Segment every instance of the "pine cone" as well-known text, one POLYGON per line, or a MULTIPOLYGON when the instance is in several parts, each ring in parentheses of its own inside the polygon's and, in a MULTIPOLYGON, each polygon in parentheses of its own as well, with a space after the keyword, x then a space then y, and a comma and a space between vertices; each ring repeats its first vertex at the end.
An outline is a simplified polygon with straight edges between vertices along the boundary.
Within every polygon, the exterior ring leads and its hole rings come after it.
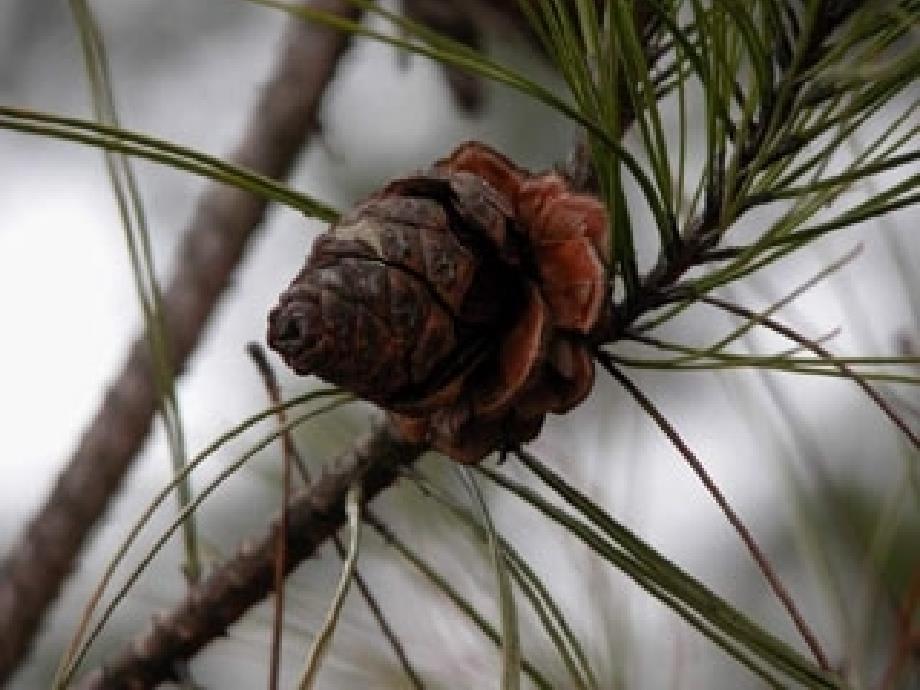
POLYGON ((482 143, 468 142, 425 173, 395 180, 360 204, 316 240, 305 265, 269 315, 268 342, 297 373, 317 375, 384 407, 409 438, 425 441, 460 462, 474 463, 499 446, 532 440, 548 412, 565 413, 589 394, 595 374, 586 343, 608 301, 605 263, 609 260, 607 214, 595 197, 572 193, 558 173, 532 175, 482 143))

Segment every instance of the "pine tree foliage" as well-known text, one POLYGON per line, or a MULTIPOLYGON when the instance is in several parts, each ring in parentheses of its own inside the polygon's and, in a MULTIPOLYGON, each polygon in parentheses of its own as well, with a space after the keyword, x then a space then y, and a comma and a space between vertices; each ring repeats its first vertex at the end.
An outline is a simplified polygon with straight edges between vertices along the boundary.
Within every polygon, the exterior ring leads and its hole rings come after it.
MULTIPOLYGON (((783 329, 770 317, 840 262, 759 314, 713 295, 825 237, 920 203, 918 99, 920 0, 640 0, 634 3, 585 0, 518 0, 517 9, 568 87, 563 96, 477 50, 372 0, 349 0, 380 21, 362 24, 280 0, 248 1, 400 48, 525 93, 581 125, 590 157, 590 187, 608 204, 614 260, 609 273, 613 310, 596 352, 610 367, 679 370, 751 368, 851 379, 884 411, 918 457, 918 439, 911 427, 874 389, 878 383, 918 384, 917 357, 835 357, 818 342, 783 329), (665 340, 656 330, 680 312, 716 306, 743 318, 744 324, 708 348, 665 340), (795 341, 792 349, 760 355, 734 353, 730 347, 754 327, 770 327, 795 341), (775 212, 770 221, 752 231, 743 221, 765 206, 775 212), (635 247, 648 241, 651 232, 657 249, 654 263, 644 266, 635 247), (624 339, 645 346, 650 355, 626 357, 617 348, 624 339), (641 214, 626 201, 636 189, 646 207, 641 214), (691 163, 694 144, 707 153, 701 167, 691 163), (853 156, 848 148, 857 134, 865 145, 853 156), (680 127, 665 125, 675 111, 680 127)), ((517 451, 520 462, 559 499, 557 503, 489 464, 465 477, 472 502, 451 494, 422 473, 408 471, 409 481, 487 547, 496 571, 502 620, 498 630, 437 573, 437 568, 373 516, 364 516, 372 527, 451 600, 503 651, 502 688, 519 688, 524 677, 538 687, 553 687, 519 648, 516 607, 525 601, 535 611, 574 688, 606 688, 548 588, 507 537, 494 526, 477 483, 483 478, 530 506, 589 547, 604 564, 623 573, 770 686, 847 687, 843 675, 793 648, 642 540, 545 463, 527 452, 517 451)), ((316 218, 332 221, 338 213, 326 203, 208 155, 118 126, 101 37, 84 3, 74 1, 83 33, 98 122, 0 105, 0 128, 90 145, 108 151, 147 326, 155 350, 163 327, 141 205, 126 156, 146 159, 250 190, 316 218)), ((164 408, 178 461, 176 478, 143 513, 100 584, 99 596, 130 544, 173 488, 183 486, 182 511, 158 549, 217 484, 192 497, 184 478, 219 446, 277 409, 242 423, 182 468, 181 425, 169 366, 159 367, 164 408)), ((62 688, 140 571, 135 572, 90 633, 95 596, 58 677, 62 688)), ((334 404, 299 415, 289 429, 346 400, 338 396, 334 404)), ((190 563, 195 552, 194 528, 185 523, 190 563)), ((290 406, 311 403, 317 395, 291 400, 290 406)), ((232 466, 241 466, 255 451, 249 451, 232 466)), ((275 430, 259 447, 281 434, 275 430)))

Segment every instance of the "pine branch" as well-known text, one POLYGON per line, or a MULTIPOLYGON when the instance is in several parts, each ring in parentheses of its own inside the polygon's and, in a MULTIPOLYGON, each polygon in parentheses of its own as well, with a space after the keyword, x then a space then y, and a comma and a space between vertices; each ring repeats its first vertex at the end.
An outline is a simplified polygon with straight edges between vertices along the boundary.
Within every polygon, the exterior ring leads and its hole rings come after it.
MULTIPOLYGON (((178 666, 245 612, 247 608, 268 594, 272 587, 273 545, 279 526, 274 523, 267 537, 242 548, 237 556, 191 592, 182 605, 155 621, 152 631, 139 638, 106 670, 93 674, 82 687, 102 688, 137 687, 176 676, 178 666)), ((676 244, 640 286, 639 298, 619 305, 612 311, 609 326, 596 340, 608 342, 619 338, 637 318, 652 309, 674 300, 682 289, 677 281, 691 268, 723 249, 717 245, 727 221, 720 213, 724 200, 733 196, 729 193, 753 179, 757 172, 755 163, 776 153, 770 140, 771 123, 781 122, 788 103, 781 99, 764 106, 739 157, 743 167, 737 176, 725 176, 720 151, 714 151, 713 174, 705 196, 707 203, 676 244)), ((310 555, 323 540, 331 536, 344 519, 345 493, 356 475, 366 473, 366 494, 374 495, 395 481, 394 462, 411 462, 423 450, 419 447, 402 445, 402 450, 394 451, 390 463, 376 454, 388 455, 391 444, 400 445, 385 429, 368 441, 373 448, 357 447, 343 469, 333 473, 298 497, 291 509, 291 526, 284 536, 288 546, 288 570, 310 555), (380 441, 381 434, 390 440, 380 441)), ((813 37, 802 43, 804 56, 797 67, 809 67, 821 57, 821 40, 831 32, 826 22, 815 29, 813 37)), ((838 17, 830 28, 840 23, 838 17)))
MULTIPOLYGON (((611 343, 621 338, 639 318, 662 306, 676 301, 697 299, 699 291, 694 285, 684 286, 678 282, 693 268, 715 260, 735 259, 754 248, 722 247, 721 242, 725 233, 750 207, 748 199, 758 200, 751 187, 772 164, 782 160, 792 160, 807 147, 812 138, 784 129, 805 109, 801 95, 806 86, 814 88, 815 77, 809 73, 836 46, 832 37, 853 15, 868 5, 866 0, 822 0, 814 9, 814 20, 806 29, 796 30, 795 59, 785 54, 794 48, 778 39, 772 53, 766 56, 772 76, 774 63, 778 68, 775 79, 761 96, 738 94, 743 104, 748 97, 756 114, 749 121, 743 117, 737 123, 726 114, 719 114, 725 138, 710 142, 710 157, 702 189, 703 207, 689 221, 673 247, 662 246, 657 262, 641 281, 635 295, 616 304, 594 336, 596 343, 611 343)), ((772 199, 769 192, 759 194, 772 199)))
MULTIPOLYGON (((111 690, 151 688, 164 681, 177 679, 182 665, 210 642, 219 637, 252 606, 265 598, 274 588, 275 552, 279 537, 280 519, 276 517, 263 537, 243 543, 237 554, 189 590, 184 600, 169 612, 155 618, 150 628, 127 645, 114 661, 88 675, 77 687, 81 690, 111 690)), ((333 536, 344 523, 346 494, 356 480, 363 484, 362 502, 367 502, 394 483, 400 475, 400 467, 414 462, 424 451, 424 446, 405 443, 393 435, 387 426, 381 426, 372 431, 339 457, 328 470, 308 487, 294 495, 288 507, 287 532, 281 536, 286 546, 285 570, 287 575, 305 560, 315 555, 318 547, 333 536)))
MULTIPOLYGON (((150 354, 145 337, 137 338, 123 369, 115 380, 48 499, 0 568, 0 621, 5 632, 0 638, 0 684, 4 683, 23 660, 50 604, 55 600, 93 526, 98 522, 146 439, 159 404, 150 354)), ((198 342, 213 309, 256 228, 262 223, 267 204, 262 198, 216 184, 203 193, 179 251, 175 275, 164 296, 164 311, 174 371, 180 371, 198 342)), ((285 177, 292 168, 300 150, 315 127, 319 103, 349 42, 347 35, 293 21, 273 75, 266 84, 254 108, 247 130, 231 160, 273 178, 285 177)), ((308 5, 354 18, 361 13, 345 0, 312 0, 308 5)))

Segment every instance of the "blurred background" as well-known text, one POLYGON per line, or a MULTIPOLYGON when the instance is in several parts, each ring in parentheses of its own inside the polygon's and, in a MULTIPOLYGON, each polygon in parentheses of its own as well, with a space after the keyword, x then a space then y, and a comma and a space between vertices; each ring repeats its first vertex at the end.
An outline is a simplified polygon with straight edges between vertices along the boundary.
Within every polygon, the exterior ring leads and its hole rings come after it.
MULTIPOLYGON (((850 660, 869 686, 887 662, 896 629, 891 613, 920 567, 917 461, 885 418, 849 381, 742 370, 669 373, 635 371, 631 375, 687 440, 763 546, 835 662, 850 660)), ((142 324, 116 209, 98 150, 0 131, 0 418, 3 432, 0 471, 0 548, 8 548, 45 497, 142 324)), ((324 104, 316 136, 290 184, 343 209, 394 175, 425 166, 464 139, 481 139, 535 170, 565 159, 578 135, 573 127, 541 104, 487 83, 483 111, 475 116, 458 111, 437 65, 361 39, 347 55, 324 104)), ((663 553, 797 648, 802 644, 730 526, 666 439, 618 387, 601 379, 590 399, 574 413, 551 421, 532 449, 663 553)), ((220 155, 231 149, 244 127, 257 87, 269 75, 285 20, 279 12, 215 0, 133 0, 94 3, 105 34, 123 126, 220 155)), ((623 577, 597 562, 580 544, 511 497, 489 492, 491 516, 552 588, 609 688, 760 688, 753 677, 623 577)), ((861 242, 860 256, 782 311, 781 318, 813 338, 840 329, 828 346, 837 353, 891 355, 920 351, 919 212, 908 210, 835 236, 735 286, 730 298, 761 310, 861 242)), ((243 348, 264 338, 266 312, 297 270, 321 225, 277 207, 251 247, 178 388, 190 453, 266 404, 264 389, 243 348)), ((359 565, 430 688, 498 687, 499 655, 444 598, 369 532, 359 565)), ((91 113, 77 33, 65 3, 6 0, 0 4, 0 103, 87 117, 91 113)), ((137 514, 172 473, 160 425, 143 454, 12 688, 45 688, 106 559, 137 514)), ((404 486, 388 492, 375 503, 380 515, 497 621, 494 575, 486 552, 440 507, 404 486)), ((272 446, 225 484, 198 514, 207 563, 231 554, 242 537, 260 532, 279 502, 279 450, 272 446)), ((408 687, 358 595, 351 593, 319 688, 408 687)), ((272 612, 264 604, 193 662, 192 675, 203 687, 261 687, 265 677, 272 612)), ((174 248, 204 182, 179 171, 137 163, 159 274, 167 281, 174 248)), ((286 684, 292 683, 337 582, 340 562, 330 548, 290 579, 284 662, 286 684)), ((174 543, 145 574, 97 644, 86 668, 94 666, 183 592, 180 545, 174 543)), ((368 427, 374 411, 354 405, 302 431, 297 441, 315 468, 368 427)), ((699 305, 665 329, 669 339, 704 347, 731 330, 732 321, 699 305)), ((509 38, 506 26, 486 37, 492 55, 557 88, 562 84, 524 40, 509 38)), ((562 688, 565 675, 533 618, 521 614, 525 653, 562 688)), ((916 429, 920 402, 915 387, 892 388, 898 409, 916 429)), ((194 475, 200 487, 246 448, 240 440, 194 475)), ((447 461, 429 457, 421 467, 448 485, 456 480, 447 461)), ((760 351, 787 345, 754 332, 743 345, 760 351)), ((314 384, 288 375, 276 360, 288 396, 314 384)), ((153 535, 173 517, 167 508, 147 531, 153 535)), ((884 123, 910 99, 904 98, 878 117, 884 123)), ((509 462, 508 472, 523 479, 526 473, 509 462)))

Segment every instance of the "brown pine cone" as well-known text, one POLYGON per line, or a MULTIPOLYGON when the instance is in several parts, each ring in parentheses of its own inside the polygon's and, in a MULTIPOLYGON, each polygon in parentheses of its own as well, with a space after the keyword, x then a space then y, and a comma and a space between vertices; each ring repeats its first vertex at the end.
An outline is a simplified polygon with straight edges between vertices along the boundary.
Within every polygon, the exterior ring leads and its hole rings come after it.
POLYGON ((425 173, 395 180, 355 208, 316 240, 305 265, 269 315, 268 342, 297 373, 317 375, 384 407, 408 437, 424 441, 460 462, 474 463, 498 447, 534 439, 547 412, 563 413, 582 401, 593 385, 594 368, 586 343, 608 300, 606 265, 610 258, 606 212, 599 199, 569 191, 564 179, 554 172, 532 175, 481 143, 469 141, 425 173))

